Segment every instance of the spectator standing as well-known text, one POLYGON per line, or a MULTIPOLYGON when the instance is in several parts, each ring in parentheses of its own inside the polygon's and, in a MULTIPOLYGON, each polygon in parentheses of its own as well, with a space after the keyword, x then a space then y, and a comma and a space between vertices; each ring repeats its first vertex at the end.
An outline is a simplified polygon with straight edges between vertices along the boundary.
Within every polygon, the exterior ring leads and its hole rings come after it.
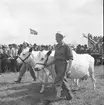
POLYGON ((0 45, 0 73, 2 73, 2 58, 3 52, 2 45, 0 45))
MULTIPOLYGON (((26 70, 29 69, 31 75, 34 81, 36 81, 36 77, 33 69, 31 65, 32 64, 27 63, 29 64, 26 63, 23 63, 20 69, 19 75, 17 80, 14 82, 19 83, 20 83, 24 74, 25 74, 26 70)), ((24 41, 22 48, 22 52, 25 48, 29 48, 27 43, 25 42, 24 41)))

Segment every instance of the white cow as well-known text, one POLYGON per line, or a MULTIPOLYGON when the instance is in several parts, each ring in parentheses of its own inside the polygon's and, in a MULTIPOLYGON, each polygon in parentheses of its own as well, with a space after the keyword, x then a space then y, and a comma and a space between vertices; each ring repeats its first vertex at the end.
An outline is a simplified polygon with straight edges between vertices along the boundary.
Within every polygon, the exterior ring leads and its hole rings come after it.
MULTIPOLYGON (((70 71, 71 69, 71 73, 69 77, 73 80, 75 79, 78 80, 86 78, 87 80, 87 77, 91 77, 91 78, 93 85, 93 89, 95 89, 95 83, 96 81, 94 75, 94 59, 91 55, 87 54, 77 54, 74 50, 73 52, 73 57, 74 61, 73 59, 72 64, 70 71)), ((48 64, 54 63, 54 52, 53 50, 51 54, 51 51, 47 52, 48 51, 44 51, 40 53, 38 60, 35 66, 35 69, 40 70, 42 70, 45 66, 46 62, 48 64)), ((78 82, 77 85, 78 87, 78 82)), ((49 71, 51 71, 50 69, 49 71)))
MULTIPOLYGON (((39 57, 41 52, 39 51, 33 51, 32 48, 26 48, 26 50, 25 48, 17 59, 17 62, 20 63, 27 63, 31 65, 33 69, 34 68, 35 69, 36 62, 38 61, 39 57), (37 58, 38 58, 38 59, 37 60, 37 58)), ((50 77, 48 75, 50 74, 48 70, 46 69, 44 69, 40 71, 36 71, 34 72, 38 75, 36 75, 38 80, 40 80, 42 82, 48 82, 45 80, 49 80, 46 78, 50 77)), ((44 88, 44 84, 43 84, 41 89, 40 92, 42 92, 44 88)), ((42 55, 41 54, 41 56, 42 56, 42 55)))

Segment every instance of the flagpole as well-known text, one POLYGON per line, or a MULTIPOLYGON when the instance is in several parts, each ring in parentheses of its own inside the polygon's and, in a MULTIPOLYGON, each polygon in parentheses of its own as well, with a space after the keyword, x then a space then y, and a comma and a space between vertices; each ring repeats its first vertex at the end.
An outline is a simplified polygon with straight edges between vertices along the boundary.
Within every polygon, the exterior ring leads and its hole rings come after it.
MULTIPOLYGON (((30 28, 30 34, 37 35, 39 33, 33 29, 30 28)), ((31 38, 29 34, 29 41, 32 41, 31 40, 31 38)), ((30 43, 31 43, 31 42, 30 42, 30 43)))
POLYGON ((28 36, 29 45, 31 41, 30 34, 28 36))

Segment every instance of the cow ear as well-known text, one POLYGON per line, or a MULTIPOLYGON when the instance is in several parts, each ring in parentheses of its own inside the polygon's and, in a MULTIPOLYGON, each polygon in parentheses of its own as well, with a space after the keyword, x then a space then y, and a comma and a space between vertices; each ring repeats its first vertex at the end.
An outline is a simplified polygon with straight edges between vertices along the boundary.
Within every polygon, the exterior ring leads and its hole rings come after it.
POLYGON ((32 52, 32 46, 29 50, 29 52, 32 52))
POLYGON ((52 50, 51 50, 47 52, 47 56, 49 56, 52 52, 52 50))

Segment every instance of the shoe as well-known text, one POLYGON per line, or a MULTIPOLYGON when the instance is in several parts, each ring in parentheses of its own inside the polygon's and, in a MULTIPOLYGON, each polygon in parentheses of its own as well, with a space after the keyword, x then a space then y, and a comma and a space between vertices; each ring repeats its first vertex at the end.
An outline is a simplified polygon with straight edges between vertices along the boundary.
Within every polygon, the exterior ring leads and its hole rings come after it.
POLYGON ((35 79, 32 80, 35 81, 36 81, 36 77, 35 79))
POLYGON ((72 92, 68 91, 66 95, 66 100, 72 100, 73 96, 72 92))
POLYGON ((16 83, 20 83, 21 82, 21 78, 20 78, 16 81, 14 82, 16 83))
POLYGON ((66 100, 71 100, 73 97, 73 95, 71 91, 65 84, 65 82, 63 82, 62 89, 64 90, 66 98, 66 100))
POLYGON ((42 105, 48 105, 52 102, 49 100, 44 100, 42 103, 42 105))

